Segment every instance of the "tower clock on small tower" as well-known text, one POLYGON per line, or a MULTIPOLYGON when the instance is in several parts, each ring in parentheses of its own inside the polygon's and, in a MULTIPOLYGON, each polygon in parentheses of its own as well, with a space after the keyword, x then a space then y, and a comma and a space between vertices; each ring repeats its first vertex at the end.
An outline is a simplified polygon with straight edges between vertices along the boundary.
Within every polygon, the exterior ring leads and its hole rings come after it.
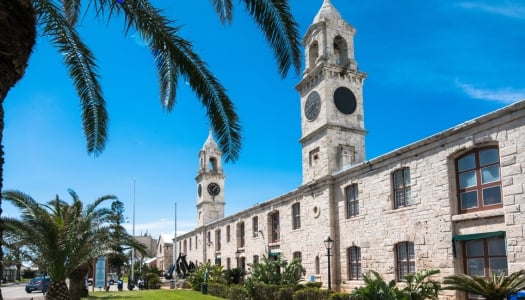
POLYGON ((197 202, 198 226, 202 226, 224 217, 224 186, 225 176, 222 167, 222 154, 213 138, 211 129, 209 135, 203 146, 199 153, 199 170, 196 178, 197 188, 197 202))
POLYGON ((303 185, 349 166, 364 161, 365 157, 365 139, 366 131, 364 127, 363 93, 362 88, 366 74, 359 71, 354 56, 354 37, 356 30, 344 20, 329 0, 324 0, 323 4, 307 31, 303 39, 306 61, 302 79, 296 86, 301 98, 301 124, 302 132, 300 141, 302 145, 303 185))

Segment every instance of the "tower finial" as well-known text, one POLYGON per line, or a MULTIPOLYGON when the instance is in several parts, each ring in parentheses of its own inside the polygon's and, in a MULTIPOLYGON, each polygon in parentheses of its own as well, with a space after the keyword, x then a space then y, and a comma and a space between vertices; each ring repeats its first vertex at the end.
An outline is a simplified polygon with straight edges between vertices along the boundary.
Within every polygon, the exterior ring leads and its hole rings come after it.
POLYGON ((314 19, 314 23, 316 23, 322 20, 323 19, 341 19, 341 17, 339 13, 335 8, 331 2, 330 0, 323 0, 323 3, 319 11, 315 17, 314 19))

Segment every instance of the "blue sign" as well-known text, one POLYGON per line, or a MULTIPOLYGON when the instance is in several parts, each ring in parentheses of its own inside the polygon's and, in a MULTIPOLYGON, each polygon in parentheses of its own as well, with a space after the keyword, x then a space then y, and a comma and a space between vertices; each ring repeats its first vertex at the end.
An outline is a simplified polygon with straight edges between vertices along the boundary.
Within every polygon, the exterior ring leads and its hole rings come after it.
POLYGON ((106 257, 104 256, 100 256, 102 257, 97 258, 95 265, 94 278, 94 287, 103 288, 105 288, 106 284, 106 257))

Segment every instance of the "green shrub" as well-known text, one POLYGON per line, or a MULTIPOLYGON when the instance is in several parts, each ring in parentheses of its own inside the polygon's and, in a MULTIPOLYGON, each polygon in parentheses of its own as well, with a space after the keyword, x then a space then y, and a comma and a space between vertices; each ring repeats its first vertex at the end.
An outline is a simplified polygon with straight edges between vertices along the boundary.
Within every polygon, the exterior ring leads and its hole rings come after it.
POLYGON ((289 300, 293 298, 293 295, 295 291, 295 288, 292 286, 281 286, 276 292, 275 298, 273 299, 278 300, 289 300))
POLYGON ((159 277, 156 273, 147 273, 146 276, 147 283, 148 285, 148 289, 160 289, 161 287, 161 281, 159 277))
POLYGON ((254 286, 254 292, 252 295, 252 299, 254 300, 258 300, 275 299, 279 289, 282 287, 279 285, 272 284, 256 283, 254 286))
POLYGON ((209 283, 224 283, 225 281, 223 275, 223 267, 219 265, 212 265, 209 261, 196 267, 194 271, 189 274, 188 280, 192 289, 196 291, 201 291, 201 285, 205 280, 209 283))
POLYGON ((244 300, 249 299, 249 294, 247 289, 240 285, 230 285, 228 290, 228 294, 227 299, 232 300, 244 300))
POLYGON ((246 274, 246 271, 239 268, 235 268, 231 269, 228 269, 223 272, 224 277, 228 285, 233 284, 239 284, 243 282, 243 279, 246 274))
POLYGON ((208 294, 218 297, 223 298, 227 298, 228 296, 228 286, 224 284, 218 283, 208 283, 208 294))
POLYGON ((315 288, 320 289, 322 286, 322 282, 308 282, 304 284, 304 287, 309 288, 315 288))
POLYGON ((293 300, 328 300, 331 298, 329 298, 332 292, 331 290, 323 290, 316 288, 305 288, 299 290, 295 292, 293 296, 293 300))
POLYGON ((330 295, 329 300, 348 300, 350 299, 350 295, 349 293, 341 292, 337 292, 330 295))

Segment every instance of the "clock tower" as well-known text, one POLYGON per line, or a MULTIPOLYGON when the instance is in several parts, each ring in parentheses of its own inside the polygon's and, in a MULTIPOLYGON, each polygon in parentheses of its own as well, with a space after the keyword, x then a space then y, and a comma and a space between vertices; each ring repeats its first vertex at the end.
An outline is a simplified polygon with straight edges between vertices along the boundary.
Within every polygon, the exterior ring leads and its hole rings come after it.
POLYGON ((222 154, 213 138, 211 129, 208 137, 199 153, 199 170, 196 178, 197 186, 197 205, 198 221, 197 223, 199 227, 224 217, 224 184, 225 176, 222 167, 222 154))
POLYGON ((329 0, 324 0, 323 4, 306 33, 302 42, 305 49, 305 69, 303 73, 303 77, 296 87, 301 97, 301 124, 302 132, 300 141, 302 146, 303 185, 365 160, 365 137, 363 99, 363 84, 366 74, 359 71, 354 56, 354 37, 356 30, 344 20, 329 0))

